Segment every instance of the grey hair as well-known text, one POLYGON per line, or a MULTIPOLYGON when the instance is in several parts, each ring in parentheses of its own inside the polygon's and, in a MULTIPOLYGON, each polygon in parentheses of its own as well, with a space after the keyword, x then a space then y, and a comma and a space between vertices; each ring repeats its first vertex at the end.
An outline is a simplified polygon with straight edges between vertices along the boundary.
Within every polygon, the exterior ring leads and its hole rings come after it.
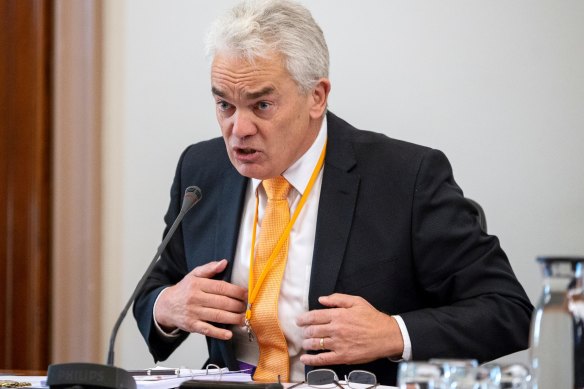
POLYGON ((246 0, 237 5, 223 16, 216 20, 207 36, 206 46, 207 56, 211 59, 219 53, 224 53, 244 59, 250 62, 257 58, 266 58, 270 55, 276 53, 283 56, 286 68, 303 93, 308 93, 316 84, 320 78, 328 78, 329 66, 329 54, 327 45, 322 31, 313 18, 309 10, 297 3, 289 0, 246 0))

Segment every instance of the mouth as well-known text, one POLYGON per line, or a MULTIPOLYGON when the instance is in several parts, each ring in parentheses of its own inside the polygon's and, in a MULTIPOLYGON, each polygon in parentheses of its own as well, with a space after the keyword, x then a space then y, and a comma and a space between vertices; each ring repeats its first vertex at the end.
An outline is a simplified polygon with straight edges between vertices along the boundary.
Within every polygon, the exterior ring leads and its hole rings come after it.
POLYGON ((237 148, 236 146, 235 151, 236 153, 246 155, 251 155, 257 152, 257 150, 250 148, 237 148))
POLYGON ((257 162, 257 158, 259 158, 260 150, 249 147, 238 147, 236 146, 232 148, 234 157, 239 161, 243 163, 248 163, 257 162))

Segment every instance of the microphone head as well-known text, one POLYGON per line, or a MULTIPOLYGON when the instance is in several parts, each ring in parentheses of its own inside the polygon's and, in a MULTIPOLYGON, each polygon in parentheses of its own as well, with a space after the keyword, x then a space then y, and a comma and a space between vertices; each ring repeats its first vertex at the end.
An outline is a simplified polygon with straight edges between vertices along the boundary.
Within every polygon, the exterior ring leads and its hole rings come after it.
POLYGON ((202 192, 199 187, 195 186, 190 186, 186 188, 181 209, 181 213, 185 213, 189 210, 198 202, 202 199, 202 192))
POLYGON ((196 186, 190 186, 186 188, 185 193, 185 197, 188 196, 194 196, 195 202, 195 203, 201 200, 202 198, 202 192, 200 188, 196 186))

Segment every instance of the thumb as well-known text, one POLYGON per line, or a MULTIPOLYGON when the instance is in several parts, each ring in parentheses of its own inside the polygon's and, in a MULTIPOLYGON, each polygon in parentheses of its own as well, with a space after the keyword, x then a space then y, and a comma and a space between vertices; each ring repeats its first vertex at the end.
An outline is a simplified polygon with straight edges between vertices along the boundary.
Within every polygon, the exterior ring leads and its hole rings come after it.
POLYGON ((213 261, 197 267, 192 270, 191 273, 192 276, 203 278, 211 278, 217 274, 222 272, 226 268, 228 263, 226 259, 223 259, 219 261, 213 261))
POLYGON ((355 305, 357 297, 350 295, 338 293, 331 294, 333 295, 323 296, 319 297, 319 302, 323 305, 327 307, 345 308, 349 308, 355 305))

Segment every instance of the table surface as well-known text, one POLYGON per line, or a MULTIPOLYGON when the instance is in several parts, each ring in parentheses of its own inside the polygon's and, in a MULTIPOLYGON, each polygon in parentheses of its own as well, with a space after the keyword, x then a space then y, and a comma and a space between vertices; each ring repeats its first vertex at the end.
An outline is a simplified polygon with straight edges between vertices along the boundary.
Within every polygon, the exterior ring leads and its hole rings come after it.
POLYGON ((33 370, 11 369, 0 369, 0 375, 8 375, 29 376, 46 376, 48 371, 44 370, 33 370))

